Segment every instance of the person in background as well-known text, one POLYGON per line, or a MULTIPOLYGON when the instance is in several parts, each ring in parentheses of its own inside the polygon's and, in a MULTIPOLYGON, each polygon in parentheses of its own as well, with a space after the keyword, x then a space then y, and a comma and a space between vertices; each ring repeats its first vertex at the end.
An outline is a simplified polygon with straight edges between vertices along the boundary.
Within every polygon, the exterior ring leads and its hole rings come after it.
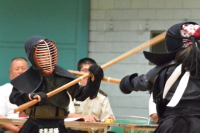
MULTIPOLYGON (((10 83, 7 83, 2 86, 0 86, 1 93, 0 94, 0 102, 1 100, 0 109, 0 117, 13 118, 17 118, 19 117, 19 113, 14 113, 14 109, 18 107, 14 104, 11 104, 9 100, 9 97, 13 87, 10 83)), ((29 67, 26 59, 21 57, 17 57, 12 60, 10 65, 9 76, 10 80, 12 80, 27 70, 28 70, 29 67)), ((12 133, 19 133, 17 132, 21 129, 19 128, 21 127, 10 124, 1 124, 2 129, 3 131, 1 132, 12 133)))
MULTIPOLYGON (((98 121, 102 121, 102 122, 106 119, 111 119, 115 120, 115 118, 109 102, 109 100, 106 93, 101 90, 99 90, 99 91, 96 98, 92 100, 88 98, 86 100, 82 101, 78 101, 74 99, 72 106, 69 106, 69 110, 70 112, 68 116, 69 118, 78 117, 84 118, 86 121, 90 121, 94 122, 98 121)), ((98 64, 96 62, 96 61, 90 58, 84 58, 80 60, 79 61, 77 67, 78 71, 82 72, 83 73, 89 73, 89 70, 88 70, 90 66, 98 64)), ((81 86, 85 86, 87 82, 88 78, 81 80, 80 83, 81 86)))
MULTIPOLYGON (((74 100, 73 103, 74 101, 75 112, 73 113, 79 114, 85 116, 87 120, 92 121, 99 121, 99 120, 103 121, 106 119, 115 119, 114 116, 113 112, 110 105, 109 100, 106 93, 101 90, 100 89, 96 98, 92 100, 88 98, 86 100, 82 101, 78 101, 74 100)), ((96 61, 90 58, 84 58, 80 60, 79 61, 77 67, 78 71, 82 72, 83 73, 89 73, 89 70, 88 70, 90 66, 98 64, 96 62, 96 61)), ((81 86, 85 86, 87 82, 88 78, 81 80, 80 83, 81 86)), ((69 117, 72 115, 70 112, 69 117)))

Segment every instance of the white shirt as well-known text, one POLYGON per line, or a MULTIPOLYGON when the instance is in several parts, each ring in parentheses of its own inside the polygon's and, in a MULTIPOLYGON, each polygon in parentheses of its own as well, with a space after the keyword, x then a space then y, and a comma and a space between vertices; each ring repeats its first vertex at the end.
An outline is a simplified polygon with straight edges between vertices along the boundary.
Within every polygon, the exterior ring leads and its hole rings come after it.
POLYGON ((9 98, 10 95, 13 87, 10 83, 7 83, 2 86, 0 86, 0 92, 1 90, 0 97, 0 115, 5 116, 3 117, 13 118, 17 118, 19 117, 19 113, 17 112, 18 113, 14 113, 14 109, 18 108, 17 107, 17 105, 13 104, 10 103, 9 98))
POLYGON ((74 101, 70 102, 69 107, 70 114, 71 113, 76 113, 82 115, 94 115, 100 119, 100 120, 104 121, 104 119, 110 116, 114 117, 109 101, 107 96, 105 96, 98 92, 98 94, 96 98, 92 100, 89 98, 88 97, 85 101, 81 102, 83 101, 76 101, 74 98, 74 101), (73 104, 74 102, 74 106, 73 104))
POLYGON ((149 100, 149 116, 152 114, 157 113, 156 109, 156 105, 153 101, 153 95, 152 94, 154 93, 151 93, 149 100))

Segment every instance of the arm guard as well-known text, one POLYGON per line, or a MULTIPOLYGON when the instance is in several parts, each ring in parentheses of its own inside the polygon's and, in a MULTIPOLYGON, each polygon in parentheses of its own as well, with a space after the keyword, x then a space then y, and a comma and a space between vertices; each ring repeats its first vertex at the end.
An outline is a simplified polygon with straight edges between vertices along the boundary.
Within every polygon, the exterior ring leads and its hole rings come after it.
POLYGON ((28 97, 28 93, 21 92, 14 88, 13 89, 10 95, 9 99, 12 104, 14 104, 18 105, 18 106, 30 101, 28 97))
POLYGON ((126 76, 121 80, 120 85, 120 89, 124 94, 128 94, 132 92, 134 88, 134 85, 131 84, 131 80, 139 75, 137 74, 133 74, 129 76, 126 76))
POLYGON ((48 102, 47 101, 47 95, 43 92, 39 92, 35 93, 30 93, 30 97, 32 100, 36 98, 34 98, 35 95, 39 95, 41 99, 40 104, 48 102))
POLYGON ((133 91, 144 91, 151 90, 151 87, 152 89, 154 79, 157 73, 155 73, 156 71, 155 72, 152 68, 146 75, 142 75, 138 76, 139 75, 135 73, 129 76, 126 76, 121 80, 120 85, 120 89, 123 93, 128 94, 132 92, 133 91))
POLYGON ((101 67, 97 65, 92 65, 92 67, 91 65, 89 69, 90 73, 92 73, 94 76, 95 80, 93 82, 91 78, 88 78, 87 84, 86 85, 82 91, 81 94, 82 92, 81 96, 79 93, 79 95, 76 99, 79 101, 84 101, 87 97, 91 97, 89 98, 92 99, 96 98, 97 94, 98 93, 101 82, 101 78, 102 79, 104 75, 103 71, 101 67))

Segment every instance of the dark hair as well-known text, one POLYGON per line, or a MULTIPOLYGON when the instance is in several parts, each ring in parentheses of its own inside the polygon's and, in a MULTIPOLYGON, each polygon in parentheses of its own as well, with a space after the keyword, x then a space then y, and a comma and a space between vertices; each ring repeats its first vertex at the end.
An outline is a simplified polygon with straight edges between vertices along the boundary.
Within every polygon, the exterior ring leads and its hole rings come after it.
POLYGON ((96 61, 90 58, 86 58, 88 57, 84 58, 80 60, 79 61, 77 67, 78 71, 80 71, 80 69, 81 69, 83 64, 87 64, 91 65, 89 64, 96 65, 97 64, 96 61))
POLYGON ((183 49, 179 51, 176 55, 175 62, 176 60, 177 64, 182 64, 182 71, 190 71, 191 77, 194 78, 199 78, 200 76, 200 51, 199 46, 192 46, 196 44, 193 44, 189 46, 188 47, 183 49))

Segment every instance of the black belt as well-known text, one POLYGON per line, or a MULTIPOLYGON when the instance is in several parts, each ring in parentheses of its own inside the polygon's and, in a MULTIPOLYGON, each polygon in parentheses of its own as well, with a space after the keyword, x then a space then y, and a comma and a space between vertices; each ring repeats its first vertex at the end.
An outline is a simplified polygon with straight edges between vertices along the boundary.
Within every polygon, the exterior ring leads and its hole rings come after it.
POLYGON ((192 116, 196 115, 194 116, 200 115, 200 101, 196 100, 186 100, 184 101, 180 101, 177 106, 173 107, 166 107, 166 109, 164 113, 164 117, 171 115, 181 115, 188 116, 192 116))
POLYGON ((43 106, 34 106, 25 110, 25 113, 29 115, 29 117, 31 117, 33 119, 63 119, 67 117, 68 115, 68 111, 66 109, 57 107, 55 106, 45 105, 41 105, 43 106))

